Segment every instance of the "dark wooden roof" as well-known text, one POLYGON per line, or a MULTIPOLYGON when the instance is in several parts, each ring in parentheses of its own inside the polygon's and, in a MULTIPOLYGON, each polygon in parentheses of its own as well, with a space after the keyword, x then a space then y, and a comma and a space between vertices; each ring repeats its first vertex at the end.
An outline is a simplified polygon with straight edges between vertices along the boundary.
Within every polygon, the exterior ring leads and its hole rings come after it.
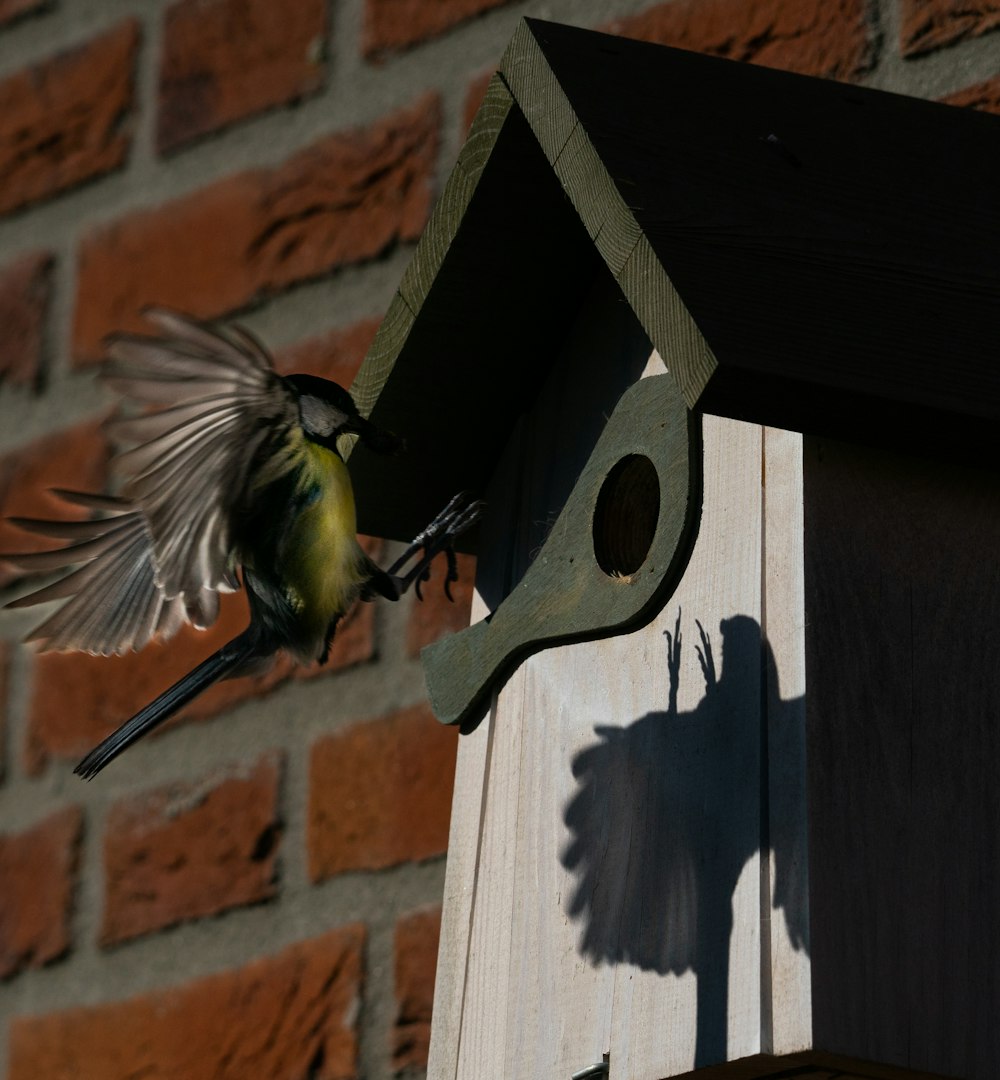
POLYGON ((480 490, 596 274, 611 273, 693 408, 808 432, 995 454, 1000 401, 1000 120, 986 114, 527 19, 519 26, 353 390, 364 411, 408 439, 407 455, 382 460, 360 449, 352 456, 362 530, 407 537, 457 489, 480 490))

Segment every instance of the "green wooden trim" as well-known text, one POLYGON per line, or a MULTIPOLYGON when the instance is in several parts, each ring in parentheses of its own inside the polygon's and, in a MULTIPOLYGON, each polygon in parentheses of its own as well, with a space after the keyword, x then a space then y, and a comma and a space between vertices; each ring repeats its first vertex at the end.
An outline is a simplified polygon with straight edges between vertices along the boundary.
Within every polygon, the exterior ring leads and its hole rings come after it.
POLYGON ((351 388, 352 395, 363 415, 369 416, 390 376, 411 329, 441 268, 474 194, 483 171, 496 146, 514 101, 500 77, 494 74, 489 83, 483 101, 446 185, 436 205, 373 343, 351 388))
POLYGON ((439 719, 467 730, 481 719, 491 688, 525 656, 544 646, 608 636, 641 626, 661 608, 681 577, 694 543, 701 506, 700 418, 687 409, 674 379, 666 374, 640 380, 624 393, 546 541, 517 586, 489 618, 423 649, 422 658, 431 705, 439 719), (594 512, 604 480, 619 461, 632 454, 646 456, 655 467, 659 483, 659 515, 651 546, 642 566, 627 578, 611 576, 599 567, 594 551, 594 512))
POLYGON ((523 21, 518 27, 501 62, 500 71, 596 247, 625 294, 651 341, 668 363, 690 407, 694 407, 719 364, 660 262, 656 259, 633 213, 620 193, 544 55, 531 23, 523 21))
MULTIPOLYGON (((561 339, 603 265, 501 78, 493 79, 460 160, 425 230, 409 268, 352 389, 361 410, 377 424, 403 437, 407 452, 388 459, 359 445, 351 449, 349 463, 357 500, 360 531, 408 541, 457 490, 483 492, 518 415, 532 399, 558 351, 561 339)), ((461 538, 467 550, 474 550, 474 534, 461 538)))

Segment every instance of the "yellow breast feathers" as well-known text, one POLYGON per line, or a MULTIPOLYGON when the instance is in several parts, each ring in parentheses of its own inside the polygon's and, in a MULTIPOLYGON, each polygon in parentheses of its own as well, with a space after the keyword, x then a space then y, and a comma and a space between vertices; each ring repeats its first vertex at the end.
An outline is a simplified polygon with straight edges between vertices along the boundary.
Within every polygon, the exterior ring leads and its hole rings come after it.
POLYGON ((308 440, 303 440, 301 468, 296 485, 298 510, 287 535, 282 568, 289 599, 303 618, 323 629, 333 617, 343 613, 357 597, 360 586, 366 579, 364 554, 357 542, 355 505, 351 481, 345 464, 335 453, 308 440))

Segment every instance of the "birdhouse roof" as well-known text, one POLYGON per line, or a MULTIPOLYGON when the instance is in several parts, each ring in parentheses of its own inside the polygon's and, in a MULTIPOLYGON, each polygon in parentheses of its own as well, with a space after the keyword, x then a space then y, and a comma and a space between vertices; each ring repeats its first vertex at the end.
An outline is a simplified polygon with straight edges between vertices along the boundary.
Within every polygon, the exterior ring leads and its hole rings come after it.
POLYGON ((387 460, 358 447, 351 457, 362 531, 401 538, 413 535, 456 490, 481 491, 598 274, 610 274, 694 409, 811 433, 970 453, 995 445, 1000 413, 1000 118, 954 107, 533 20, 521 22, 491 82, 468 138, 352 390, 363 412, 406 439, 409 452, 387 460))

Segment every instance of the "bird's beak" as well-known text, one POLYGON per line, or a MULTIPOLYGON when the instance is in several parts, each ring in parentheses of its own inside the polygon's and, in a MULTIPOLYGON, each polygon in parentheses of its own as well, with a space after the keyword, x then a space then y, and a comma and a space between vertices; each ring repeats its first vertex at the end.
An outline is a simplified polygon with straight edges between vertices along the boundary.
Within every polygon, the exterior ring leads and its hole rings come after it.
POLYGON ((342 430, 347 432, 357 434, 363 444, 375 453, 384 454, 395 454, 401 452, 405 449, 405 443, 401 438, 389 432, 383 431, 361 416, 351 418, 342 430))

